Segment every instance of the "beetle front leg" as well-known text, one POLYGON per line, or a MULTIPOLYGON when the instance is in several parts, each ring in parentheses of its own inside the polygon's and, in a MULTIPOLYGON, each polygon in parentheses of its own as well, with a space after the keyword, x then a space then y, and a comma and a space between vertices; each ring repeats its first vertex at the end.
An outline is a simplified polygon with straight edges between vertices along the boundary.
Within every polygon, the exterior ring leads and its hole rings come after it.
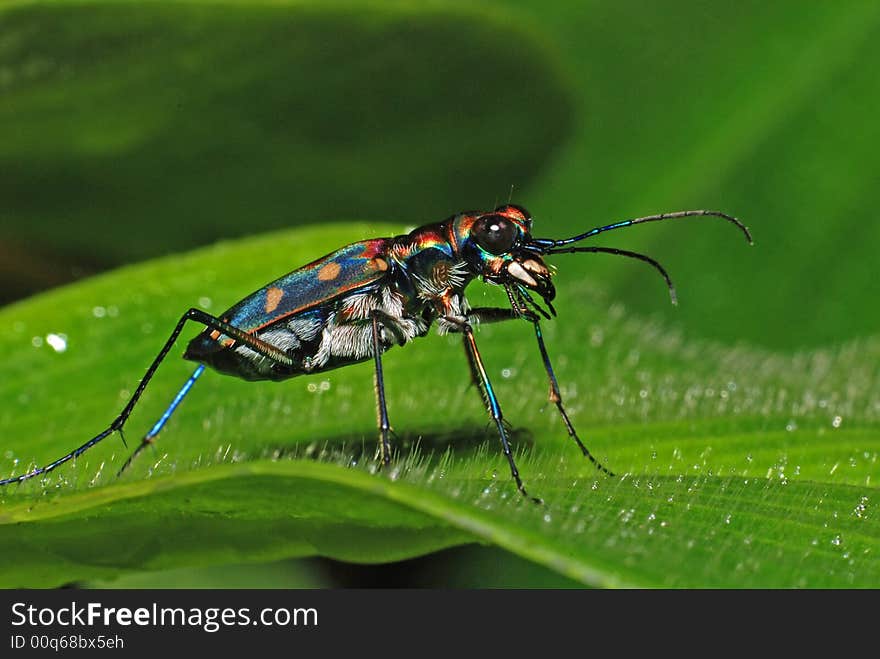
POLYGON ((464 341, 465 349, 473 375, 480 383, 480 390, 489 413, 497 428, 503 452, 509 464, 512 476, 520 493, 530 498, 536 503, 543 503, 541 499, 528 495, 518 471, 509 442, 507 429, 501 408, 493 389, 475 341, 473 329, 469 322, 463 319, 446 315, 445 320, 454 325, 462 332, 464 341))
POLYGON ((539 349, 550 383, 549 399, 557 408, 566 426, 569 436, 574 440, 581 451, 598 469, 608 475, 613 477, 614 473, 601 464, 591 453, 579 437, 564 408, 559 386, 547 352, 538 318, 536 316, 530 319, 534 328, 539 349))
MULTIPOLYGON (((468 311, 467 316, 467 322, 471 324, 476 323, 485 323, 485 324, 517 319, 519 316, 513 309, 490 307, 477 307, 468 311)), ((487 407, 489 404, 483 389, 480 376, 469 349, 467 340, 463 345, 469 366, 472 382, 478 389, 483 397, 487 407)))
POLYGON ((544 341, 538 316, 529 310, 518 312, 512 309, 498 308, 474 308, 468 315, 470 319, 486 323, 522 318, 532 323, 544 367, 549 380, 549 399, 556 407, 566 427, 569 436, 574 440, 584 456, 588 458, 598 469, 608 475, 613 477, 614 473, 601 464, 591 453, 579 437, 564 407, 560 390, 544 341))

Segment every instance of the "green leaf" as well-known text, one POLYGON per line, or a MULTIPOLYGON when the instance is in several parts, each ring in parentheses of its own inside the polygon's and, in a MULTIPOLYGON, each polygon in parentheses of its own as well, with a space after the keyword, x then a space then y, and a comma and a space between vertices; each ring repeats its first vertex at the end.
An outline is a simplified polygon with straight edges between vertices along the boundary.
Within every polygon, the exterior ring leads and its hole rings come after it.
MULTIPOLYGON (((115 436, 46 477, 0 490, 0 584, 46 586, 142 570, 321 555, 362 562, 395 560, 466 542, 489 542, 586 584, 610 586, 880 586, 880 527, 877 506, 880 340, 791 355, 685 339, 662 324, 633 317, 589 284, 560 270, 559 319, 544 328, 571 418, 594 453, 619 475, 611 479, 596 472, 567 437, 553 406, 546 403, 546 380, 529 327, 520 323, 483 327, 477 337, 506 415, 514 425, 518 464, 528 488, 546 502, 537 506, 517 494, 478 395, 470 386, 459 338, 430 336, 384 357, 388 403, 400 453, 392 469, 374 473, 375 419, 370 363, 280 383, 249 383, 211 373, 201 379, 156 444, 120 478, 115 477, 129 450, 115 436)), ((354 239, 396 233, 401 227, 353 224, 296 230, 230 243, 122 269, 0 310, 0 436, 4 437, 0 474, 11 475, 58 457, 91 437, 115 416, 183 311, 194 303, 217 313, 276 276, 354 239)), ((159 415, 193 366, 175 359, 182 347, 163 365, 126 427, 130 445, 159 415)), ((496 299, 496 290, 474 283, 468 295, 475 306, 496 299)))
POLYGON ((226 589, 272 589, 321 588, 329 585, 307 560, 286 560, 262 564, 227 565, 183 568, 136 573, 108 580, 91 582, 87 586, 105 589, 108 588, 191 589, 221 588, 226 589))

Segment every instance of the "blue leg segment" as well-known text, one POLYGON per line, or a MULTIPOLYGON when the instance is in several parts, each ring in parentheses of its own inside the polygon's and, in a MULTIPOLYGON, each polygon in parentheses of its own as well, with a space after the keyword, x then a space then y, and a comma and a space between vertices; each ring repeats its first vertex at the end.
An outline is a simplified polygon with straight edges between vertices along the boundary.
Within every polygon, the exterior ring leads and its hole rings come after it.
POLYGON ((200 364, 194 371, 178 392, 168 407, 154 424, 148 433, 142 439, 140 444, 121 467, 117 473, 118 476, 125 472, 131 464, 146 447, 152 444, 155 437, 159 434, 174 412, 191 389, 196 381, 206 369, 205 365, 200 364))
POLYGON ((475 341, 473 330, 468 322, 458 324, 463 335, 465 349, 474 379, 479 382, 488 411, 498 430, 503 452, 508 461, 512 476, 520 493, 530 498, 536 503, 544 503, 538 498, 529 496, 521 480, 508 439, 508 435, 501 408, 490 381, 475 341))
MULTIPOLYGON (((543 335, 538 317, 530 311, 499 308, 481 308, 470 309, 469 317, 482 323, 510 320, 522 317, 532 323, 541 357, 550 385, 549 399, 557 408, 562 418, 570 437, 574 440, 581 451, 599 470, 610 476, 615 475, 593 456, 579 437, 564 408, 560 388, 546 348, 543 335)), ((482 386, 482 377, 466 345, 466 351, 471 364, 472 375, 477 386, 482 386)), ((490 411, 498 405, 493 392, 484 393, 490 411)), ((517 305, 516 301, 512 299, 512 304, 517 305)))
MULTIPOLYGON (((102 440, 116 432, 122 433, 123 427, 155 373, 168 354, 188 321, 194 321, 228 336, 248 347, 255 352, 282 365, 291 366, 293 361, 283 350, 262 341, 250 334, 234 326, 199 309, 190 308, 181 317, 163 346, 152 362, 126 405, 109 426, 77 449, 43 467, 36 467, 23 474, 0 480, 0 486, 22 482, 47 473, 67 462, 79 456, 102 440)), ((189 379, 166 411, 157 422, 119 472, 123 472, 142 449, 148 445, 169 419, 196 380, 204 370, 204 366, 199 366, 189 379)))
POLYGON ((144 437, 142 441, 148 442, 158 435, 194 384, 204 371, 206 367, 202 364, 200 364, 185 383, 160 418, 155 423, 148 433, 144 437))

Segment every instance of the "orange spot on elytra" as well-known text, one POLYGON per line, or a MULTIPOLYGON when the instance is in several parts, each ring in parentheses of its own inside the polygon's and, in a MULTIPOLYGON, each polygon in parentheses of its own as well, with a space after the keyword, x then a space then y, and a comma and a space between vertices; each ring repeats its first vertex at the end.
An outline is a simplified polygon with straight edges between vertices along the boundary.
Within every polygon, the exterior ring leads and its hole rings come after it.
POLYGON ((214 330, 209 335, 212 340, 216 340, 220 337, 221 333, 219 330, 214 330))
POLYGON ((385 259, 378 257, 374 257, 371 261, 371 265, 377 270, 382 272, 387 271, 389 267, 388 263, 385 259))
POLYGON ((341 266, 337 263, 331 262, 322 267, 317 274, 317 278, 321 281, 331 281, 339 275, 341 271, 341 266))
POLYGON ((266 291, 265 312, 270 313, 276 310, 284 294, 283 290, 277 287, 271 287, 266 291))

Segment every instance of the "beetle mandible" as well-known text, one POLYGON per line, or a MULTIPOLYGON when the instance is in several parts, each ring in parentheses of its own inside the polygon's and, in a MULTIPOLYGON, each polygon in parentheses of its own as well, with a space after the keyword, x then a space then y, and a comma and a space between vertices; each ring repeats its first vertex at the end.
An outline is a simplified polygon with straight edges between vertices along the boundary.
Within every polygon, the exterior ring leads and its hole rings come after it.
POLYGON ((502 410, 477 346, 473 329, 474 324, 520 319, 531 323, 550 386, 549 400, 555 404, 570 436, 581 451, 600 471, 611 474, 587 449, 567 415, 542 334, 540 320, 555 316, 553 274, 542 257, 565 253, 608 253, 641 260, 655 268, 663 277, 675 304, 675 291, 667 272, 655 259, 639 253, 607 247, 571 245, 605 232, 642 223, 697 216, 715 216, 735 224, 751 244, 750 231, 736 218, 718 211, 697 210, 666 213, 619 221, 564 239, 534 238, 531 233, 533 219, 523 207, 507 203, 490 212, 463 212, 395 237, 369 239, 345 246, 264 286, 217 317, 193 307, 183 314, 125 406, 109 426, 78 448, 49 464, 1 481, 0 485, 21 482, 51 471, 122 429, 148 384, 189 320, 206 326, 187 346, 184 358, 200 364, 124 464, 120 473, 154 440, 206 367, 247 380, 282 380, 305 374, 314 374, 368 360, 374 361, 379 443, 378 456, 383 466, 391 462, 391 429, 386 404, 381 354, 396 344, 401 346, 426 334, 436 321, 439 333, 461 333, 470 370, 495 427, 518 491, 528 496, 515 463, 502 410), (504 287, 510 306, 501 308, 470 307, 463 291, 475 279, 504 287))

